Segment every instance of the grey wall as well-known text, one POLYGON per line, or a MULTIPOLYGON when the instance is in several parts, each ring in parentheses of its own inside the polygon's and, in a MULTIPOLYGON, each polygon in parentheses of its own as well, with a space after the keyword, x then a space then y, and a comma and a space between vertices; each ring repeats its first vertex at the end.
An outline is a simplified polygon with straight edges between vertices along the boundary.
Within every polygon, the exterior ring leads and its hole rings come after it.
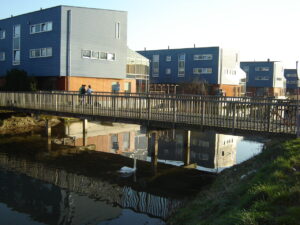
POLYGON ((126 67, 127 45, 127 12, 97 9, 62 6, 61 15, 62 19, 61 36, 61 76, 67 76, 67 29, 68 26, 67 13, 70 9, 70 48, 69 52, 70 58, 70 63, 69 72, 71 76, 94 77, 117 78, 126 78, 126 67), (116 54, 116 60, 114 61, 99 60, 82 58, 82 50, 89 50, 109 52, 116 54), (115 26, 116 22, 120 22, 120 30, 121 32, 120 39, 115 38, 115 26))

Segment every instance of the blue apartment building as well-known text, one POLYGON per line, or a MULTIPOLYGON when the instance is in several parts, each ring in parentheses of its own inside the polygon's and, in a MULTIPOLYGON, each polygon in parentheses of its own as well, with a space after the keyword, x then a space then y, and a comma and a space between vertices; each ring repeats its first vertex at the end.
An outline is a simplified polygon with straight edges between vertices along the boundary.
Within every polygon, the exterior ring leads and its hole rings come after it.
MULTIPOLYGON (((66 6, 58 6, 41 10, 0 20, 0 79, 4 77, 7 71, 13 69, 18 69, 25 70, 28 74, 36 77, 45 88, 68 90, 78 90, 81 84, 91 84, 95 90, 102 91, 111 91, 111 83, 121 82, 121 87, 126 85, 123 82, 126 77, 127 49, 127 12, 121 11, 89 8, 66 6)), ((135 87, 135 84, 130 85, 135 87)))
POLYGON ((284 76, 286 80, 286 90, 287 94, 291 95, 296 94, 297 94, 298 84, 299 77, 298 76, 297 69, 284 69, 284 76))
POLYGON ((223 49, 219 47, 204 47, 200 48, 165 49, 157 50, 151 50, 137 51, 150 60, 150 69, 149 73, 151 84, 172 85, 178 85, 200 81, 204 82, 209 85, 210 91, 209 89, 210 94, 215 94, 220 91, 228 96, 240 96, 243 94, 246 75, 239 67, 239 56, 237 52, 223 49))
POLYGON ((268 60, 266 61, 261 61, 241 62, 240 64, 242 69, 246 72, 247 76, 247 84, 246 82, 247 90, 247 95, 251 96, 266 97, 281 97, 285 96, 285 79, 283 73, 283 66, 281 62, 277 61, 272 61, 268 60))

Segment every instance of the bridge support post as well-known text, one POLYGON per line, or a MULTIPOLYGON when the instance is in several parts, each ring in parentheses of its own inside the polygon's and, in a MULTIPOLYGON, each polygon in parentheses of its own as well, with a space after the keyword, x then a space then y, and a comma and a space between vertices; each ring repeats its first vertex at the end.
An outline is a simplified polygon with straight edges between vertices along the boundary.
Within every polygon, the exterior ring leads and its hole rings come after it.
POLYGON ((47 140, 47 150, 50 151, 52 150, 52 146, 51 137, 48 137, 47 140))
POLYGON ((236 105, 237 104, 233 103, 233 112, 232 127, 232 132, 234 132, 236 124, 236 105))
POLYGON ((87 137, 88 125, 88 121, 87 119, 83 119, 82 122, 82 126, 83 130, 82 128, 83 140, 83 146, 86 146, 87 144, 87 137))
POLYGON ((52 131, 51 126, 49 119, 46 119, 45 123, 46 129, 46 136, 49 138, 51 138, 51 129, 52 131))
POLYGON ((156 174, 157 172, 158 156, 158 136, 157 132, 154 132, 149 135, 150 140, 148 140, 148 143, 154 142, 153 151, 151 157, 151 164, 153 172, 153 174, 156 174))
POLYGON ((185 152, 184 165, 187 166, 190 164, 190 141, 191 131, 189 130, 185 132, 184 135, 184 150, 185 152))

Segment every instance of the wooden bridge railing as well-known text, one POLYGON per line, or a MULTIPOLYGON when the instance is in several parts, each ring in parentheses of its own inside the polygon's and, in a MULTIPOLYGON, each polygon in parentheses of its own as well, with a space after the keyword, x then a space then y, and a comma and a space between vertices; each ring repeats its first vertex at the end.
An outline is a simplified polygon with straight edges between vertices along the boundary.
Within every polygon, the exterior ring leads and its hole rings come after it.
POLYGON ((177 95, 166 95, 115 93, 96 93, 92 95, 79 95, 78 93, 46 92, 0 92, 0 107, 5 108, 11 108, 41 110, 51 112, 69 113, 92 116, 101 116, 119 118, 130 120, 153 121, 164 123, 183 124, 189 125, 204 126, 266 132, 275 133, 296 134, 296 130, 297 102, 277 99, 225 97, 207 96, 177 95))

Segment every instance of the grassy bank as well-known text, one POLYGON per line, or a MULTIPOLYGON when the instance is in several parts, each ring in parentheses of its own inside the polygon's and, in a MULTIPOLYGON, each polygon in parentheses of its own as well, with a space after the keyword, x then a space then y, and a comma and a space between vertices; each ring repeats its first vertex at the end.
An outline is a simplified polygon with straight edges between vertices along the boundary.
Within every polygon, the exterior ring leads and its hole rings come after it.
POLYGON ((209 190, 200 193, 195 199, 169 219, 169 224, 186 225, 192 225, 197 224, 202 225, 230 225, 234 224, 253 225, 259 224, 268 225, 295 225, 300 224, 300 139, 281 143, 281 142, 269 144, 262 153, 242 164, 224 171, 219 176, 209 190))

